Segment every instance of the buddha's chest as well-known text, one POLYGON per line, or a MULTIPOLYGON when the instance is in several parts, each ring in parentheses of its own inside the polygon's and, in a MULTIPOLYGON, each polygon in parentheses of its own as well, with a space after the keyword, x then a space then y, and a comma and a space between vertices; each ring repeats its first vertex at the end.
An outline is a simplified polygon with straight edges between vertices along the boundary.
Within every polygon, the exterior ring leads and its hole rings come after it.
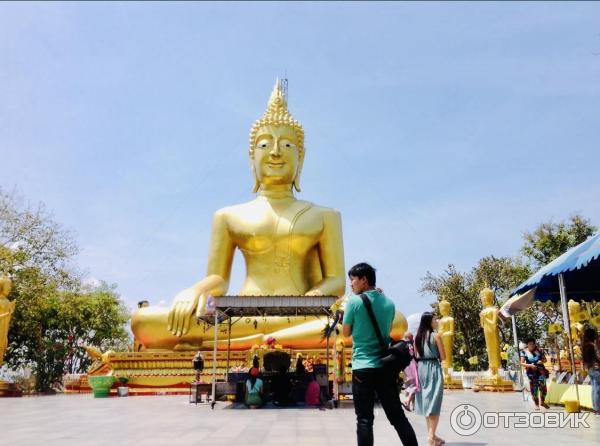
POLYGON ((320 215, 309 208, 296 207, 295 209, 279 210, 269 209, 258 211, 246 216, 243 220, 235 218, 230 221, 229 228, 230 234, 235 244, 242 250, 251 254, 257 254, 277 251, 281 255, 293 253, 301 255, 306 253, 318 243, 323 230, 323 220, 320 215))
POLYGON ((452 322, 449 320, 443 321, 445 320, 440 320, 439 323, 439 332, 447 332, 452 331, 452 322))

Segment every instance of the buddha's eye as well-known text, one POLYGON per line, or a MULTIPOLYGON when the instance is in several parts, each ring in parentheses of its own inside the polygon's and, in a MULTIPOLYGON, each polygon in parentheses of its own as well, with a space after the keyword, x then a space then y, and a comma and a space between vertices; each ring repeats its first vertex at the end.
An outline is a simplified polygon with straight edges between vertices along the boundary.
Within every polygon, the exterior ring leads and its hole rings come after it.
POLYGON ((296 147, 297 146, 290 141, 288 140, 282 140, 280 143, 280 147, 284 148, 288 148, 292 149, 296 147))
POLYGON ((256 147, 262 149, 266 149, 270 147, 271 145, 271 141, 267 140, 260 140, 257 145, 256 147))

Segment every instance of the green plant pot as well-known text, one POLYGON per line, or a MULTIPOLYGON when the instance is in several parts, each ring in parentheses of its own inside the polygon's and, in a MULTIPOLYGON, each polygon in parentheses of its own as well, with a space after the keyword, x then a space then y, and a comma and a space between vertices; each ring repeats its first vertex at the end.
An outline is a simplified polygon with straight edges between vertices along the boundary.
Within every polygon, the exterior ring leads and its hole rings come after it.
POLYGON ((88 377, 88 381, 93 391, 94 398, 99 398, 108 397, 110 390, 113 385, 115 381, 114 376, 110 375, 103 376, 94 376, 88 377))

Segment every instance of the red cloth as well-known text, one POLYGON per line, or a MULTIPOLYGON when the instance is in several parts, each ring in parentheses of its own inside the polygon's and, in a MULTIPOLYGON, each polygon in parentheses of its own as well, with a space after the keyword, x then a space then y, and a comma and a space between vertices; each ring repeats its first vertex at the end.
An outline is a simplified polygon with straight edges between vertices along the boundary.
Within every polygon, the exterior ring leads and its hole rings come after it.
POLYGON ((259 369, 254 367, 250 371, 250 375, 253 377, 258 377, 259 373, 259 369))
POLYGON ((317 381, 313 380, 308 384, 305 395, 305 403, 308 405, 320 405, 320 387, 317 381))

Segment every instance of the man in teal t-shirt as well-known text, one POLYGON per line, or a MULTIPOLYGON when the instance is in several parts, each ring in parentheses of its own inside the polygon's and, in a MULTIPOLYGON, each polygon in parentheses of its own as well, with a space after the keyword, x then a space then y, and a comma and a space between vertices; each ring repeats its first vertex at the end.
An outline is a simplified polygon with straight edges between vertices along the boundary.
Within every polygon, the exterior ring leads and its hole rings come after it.
POLYGON ((380 345, 372 323, 360 295, 365 294, 370 301, 379 328, 387 345, 390 339, 389 335, 395 315, 395 305, 390 299, 376 289, 376 278, 375 269, 366 263, 360 263, 351 268, 348 274, 350 279, 353 296, 349 298, 346 304, 343 321, 343 333, 346 338, 352 336, 352 384, 353 398, 357 420, 357 438, 358 446, 373 446, 373 410, 376 396, 379 400, 388 419, 396 430, 403 445, 417 445, 417 440, 413 429, 403 411, 396 382, 397 378, 389 369, 383 367, 381 360, 382 349, 380 345))
MULTIPOLYGON (((353 370, 361 369, 376 368, 382 367, 381 356, 381 347, 375 334, 373 326, 360 296, 354 295, 348 299, 346 304, 343 323, 348 326, 351 326, 351 333, 353 346, 352 365, 353 370)), ((374 289, 364 291, 370 302, 385 343, 389 344, 389 335, 395 314, 395 306, 393 302, 382 293, 374 289)))

